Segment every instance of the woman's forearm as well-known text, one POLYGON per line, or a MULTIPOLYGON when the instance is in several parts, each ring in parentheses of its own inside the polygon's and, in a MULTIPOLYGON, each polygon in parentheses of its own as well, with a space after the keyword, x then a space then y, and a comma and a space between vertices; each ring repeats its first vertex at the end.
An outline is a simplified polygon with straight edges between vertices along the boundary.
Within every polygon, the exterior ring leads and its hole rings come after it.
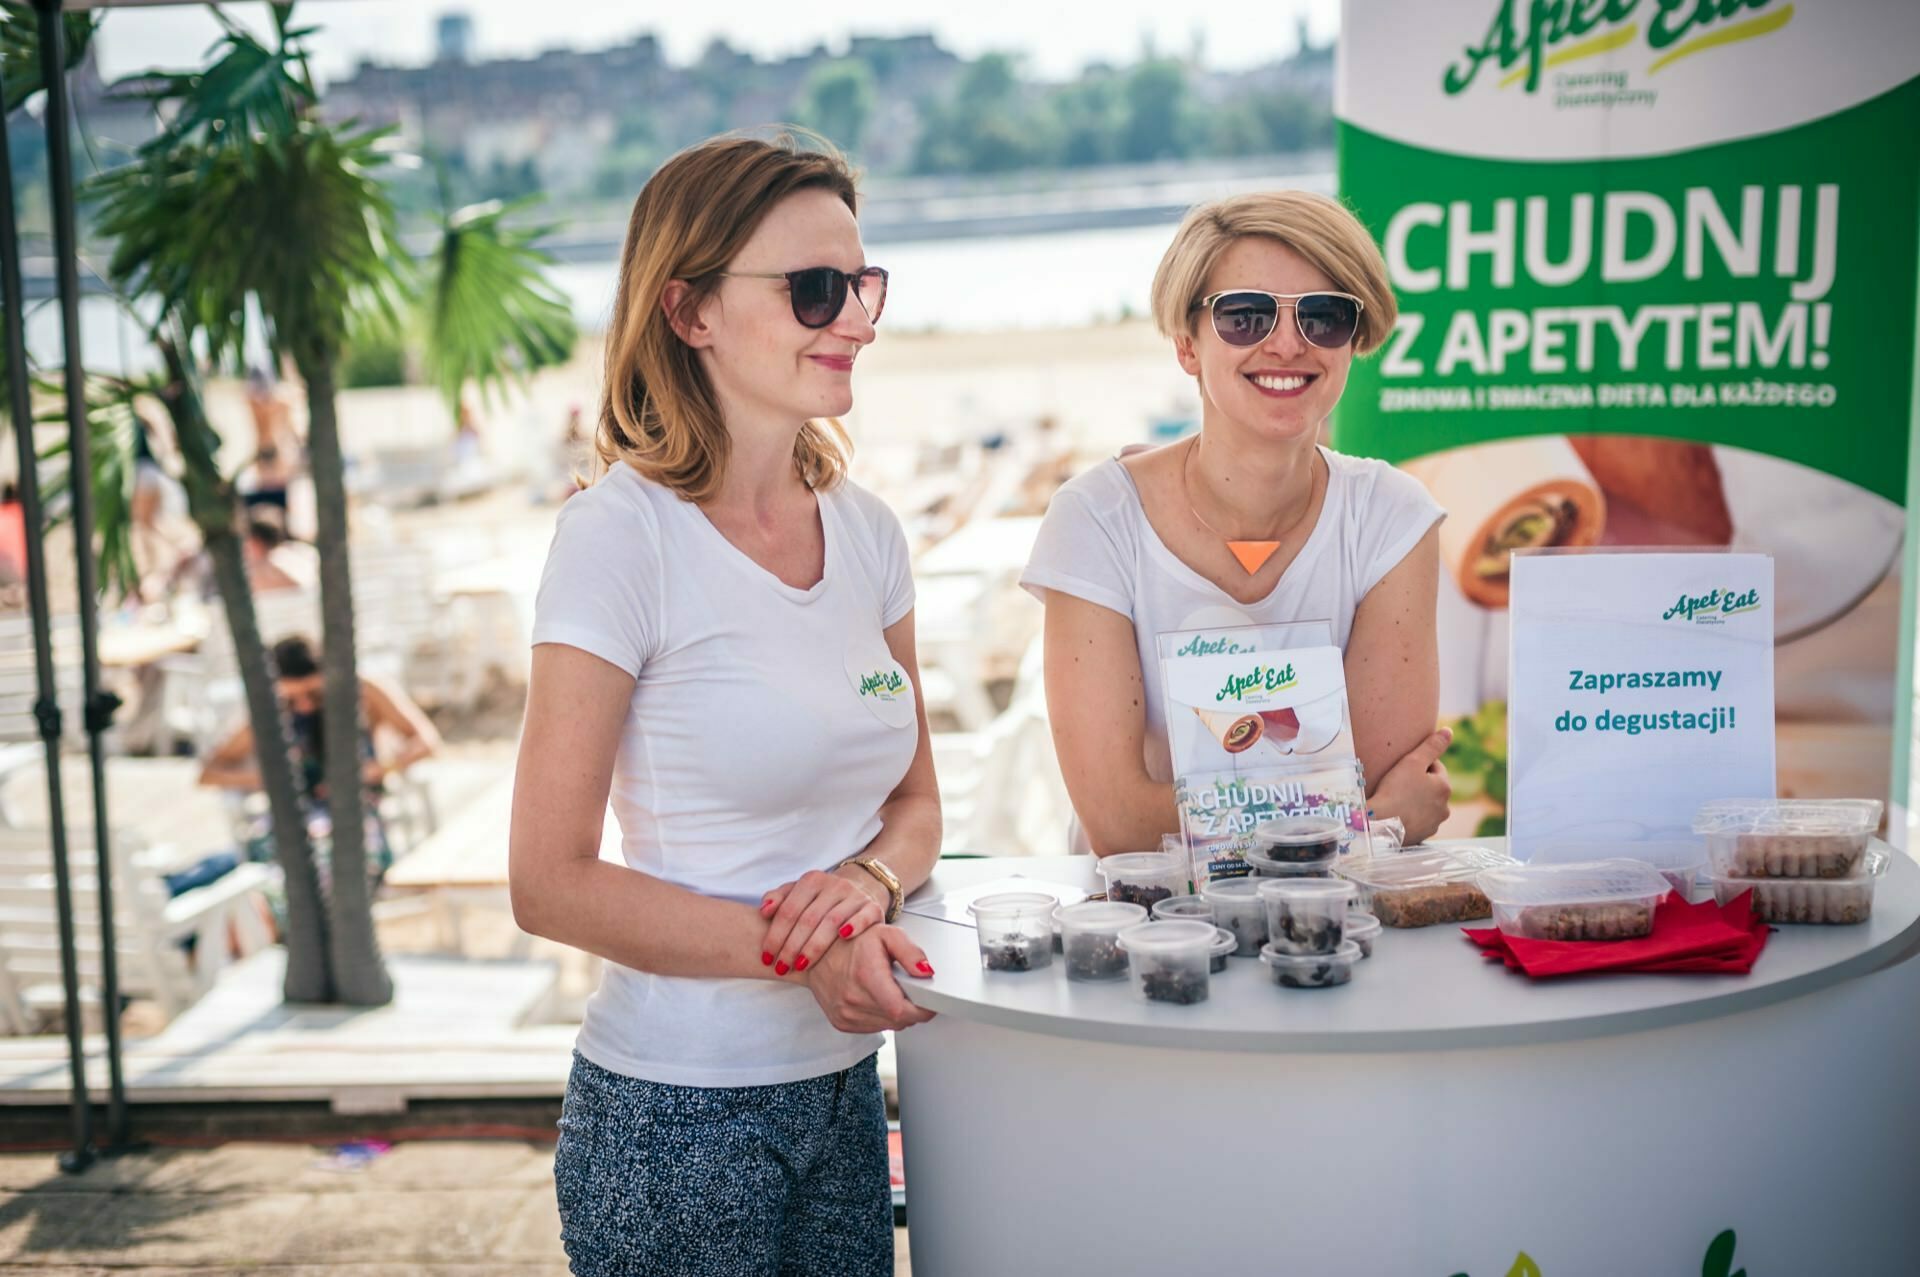
POLYGON ((254 792, 263 787, 262 779, 257 765, 251 762, 210 763, 205 766, 199 778, 199 784, 208 787, 254 792))
POLYGON ((1180 827, 1173 785, 1142 777, 1111 788, 1097 801, 1076 809, 1094 854, 1101 857, 1118 853, 1158 850, 1162 836, 1179 833, 1180 827))
POLYGON ((384 769, 390 773, 404 772, 414 764, 433 755, 435 751, 433 744, 418 737, 410 737, 404 741, 395 757, 384 765, 384 769))
POLYGON ((514 921, 524 932, 589 952, 631 969, 667 976, 778 979, 760 960, 767 920, 753 906, 700 895, 612 861, 580 858, 552 867, 538 884, 513 881, 511 893, 514 921))
MULTIPOLYGON (((930 793, 897 796, 882 807, 879 814, 883 828, 860 854, 884 863, 900 880, 903 890, 909 894, 926 881, 939 857, 943 826, 938 797, 930 793)), ((877 879, 856 867, 849 867, 860 877, 853 879, 884 893, 877 879)))

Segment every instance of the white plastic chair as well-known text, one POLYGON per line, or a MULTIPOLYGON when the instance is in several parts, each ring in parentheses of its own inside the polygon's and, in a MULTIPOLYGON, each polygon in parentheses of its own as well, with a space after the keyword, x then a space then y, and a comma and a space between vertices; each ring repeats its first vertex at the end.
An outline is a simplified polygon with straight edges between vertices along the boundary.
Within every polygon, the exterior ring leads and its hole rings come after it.
MULTIPOLYGON (((209 989, 228 960, 231 942, 243 957, 271 941, 261 911, 261 896, 276 878, 273 869, 244 862, 213 882, 169 899, 163 875, 167 857, 163 848, 140 848, 132 835, 116 834, 114 889, 116 950, 120 991, 127 996, 153 999, 171 1019, 209 989), (194 938, 191 960, 180 942, 194 938)), ((14 830, 0 841, 0 1021, 13 1033, 33 1033, 64 1005, 55 883, 47 844, 33 845, 35 831, 14 830)), ((71 851, 70 870, 77 954, 84 1001, 97 1013, 102 950, 99 926, 97 855, 89 844, 71 851)))

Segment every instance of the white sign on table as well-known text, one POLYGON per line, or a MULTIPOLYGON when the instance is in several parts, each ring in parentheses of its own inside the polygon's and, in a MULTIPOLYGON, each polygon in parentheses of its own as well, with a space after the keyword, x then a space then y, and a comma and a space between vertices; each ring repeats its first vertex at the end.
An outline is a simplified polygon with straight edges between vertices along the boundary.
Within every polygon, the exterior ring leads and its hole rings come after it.
POLYGON ((1508 830, 1515 855, 1524 859, 1543 846, 1571 840, 1617 843, 1690 837, 1693 816, 1701 803, 1725 797, 1771 797, 1775 792, 1773 562, 1766 554, 1663 552, 1520 553, 1513 558, 1511 602, 1508 830))

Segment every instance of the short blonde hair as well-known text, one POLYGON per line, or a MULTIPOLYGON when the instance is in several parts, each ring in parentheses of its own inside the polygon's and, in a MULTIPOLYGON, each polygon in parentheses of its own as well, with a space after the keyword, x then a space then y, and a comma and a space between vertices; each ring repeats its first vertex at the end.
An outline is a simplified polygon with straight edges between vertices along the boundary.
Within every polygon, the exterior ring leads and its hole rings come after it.
POLYGON ((1169 338, 1193 334, 1193 306, 1203 298, 1214 265, 1236 240, 1260 235, 1286 245, 1326 275, 1336 289, 1361 298, 1363 308, 1354 345, 1356 354, 1365 354, 1381 346, 1394 325, 1398 310, 1381 253, 1362 223, 1344 204, 1327 196, 1293 190, 1237 196, 1196 206, 1184 217, 1156 272, 1150 297, 1157 330, 1169 338))
MULTIPOLYGON (((693 502, 713 497, 723 481, 730 443, 717 398, 694 350, 677 337, 660 303, 668 283, 677 279, 691 284, 681 312, 690 313, 718 290, 722 273, 769 213, 786 196, 805 189, 826 189, 857 214, 856 177, 844 157, 821 137, 796 128, 784 128, 769 140, 734 133, 707 140, 673 156, 647 181, 633 208, 621 260, 612 320, 605 341, 605 383, 594 443, 602 469, 623 462, 693 502)), ((831 489, 845 477, 852 444, 838 420, 804 422, 793 449, 796 471, 811 488, 831 489)))

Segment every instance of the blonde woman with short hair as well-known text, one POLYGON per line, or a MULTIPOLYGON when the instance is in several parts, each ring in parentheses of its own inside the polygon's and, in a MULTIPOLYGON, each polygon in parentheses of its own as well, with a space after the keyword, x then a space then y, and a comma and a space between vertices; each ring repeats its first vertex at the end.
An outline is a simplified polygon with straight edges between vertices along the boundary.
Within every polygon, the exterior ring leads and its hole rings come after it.
POLYGON ((888 278, 862 251, 852 173, 822 142, 716 138, 669 159, 638 195, 623 251, 596 446, 605 473, 562 507, 537 598, 531 678, 509 837, 514 918, 524 930, 603 956, 609 964, 584 1016, 563 1107, 555 1167, 565 1246, 575 1273, 891 1274, 893 1239, 885 1112, 874 1060, 880 1032, 926 1021, 893 975, 931 976, 925 954, 890 923, 937 858, 941 816, 918 682, 907 542, 893 513, 845 477, 847 442, 835 419, 852 407, 852 371, 882 315, 888 278), (608 803, 620 823, 622 864, 597 856, 608 803))
POLYGON ((1098 855, 1153 848, 1178 827, 1156 635, 1189 628, 1325 619, 1343 650, 1355 739, 1375 816, 1402 819, 1410 842, 1433 835, 1447 812, 1449 781, 1439 759, 1451 736, 1438 729, 1437 526, 1444 514, 1415 479, 1381 462, 1343 455, 1319 444, 1354 359, 1378 348, 1392 328, 1397 310, 1380 254, 1361 223, 1337 200, 1299 191, 1241 196, 1196 207, 1179 227, 1152 283, 1153 317, 1182 368, 1196 380, 1202 407, 1199 434, 1166 446, 1106 461, 1062 486, 1051 504, 1021 583, 1045 603, 1045 682, 1057 752, 1077 817, 1075 838, 1098 855))

